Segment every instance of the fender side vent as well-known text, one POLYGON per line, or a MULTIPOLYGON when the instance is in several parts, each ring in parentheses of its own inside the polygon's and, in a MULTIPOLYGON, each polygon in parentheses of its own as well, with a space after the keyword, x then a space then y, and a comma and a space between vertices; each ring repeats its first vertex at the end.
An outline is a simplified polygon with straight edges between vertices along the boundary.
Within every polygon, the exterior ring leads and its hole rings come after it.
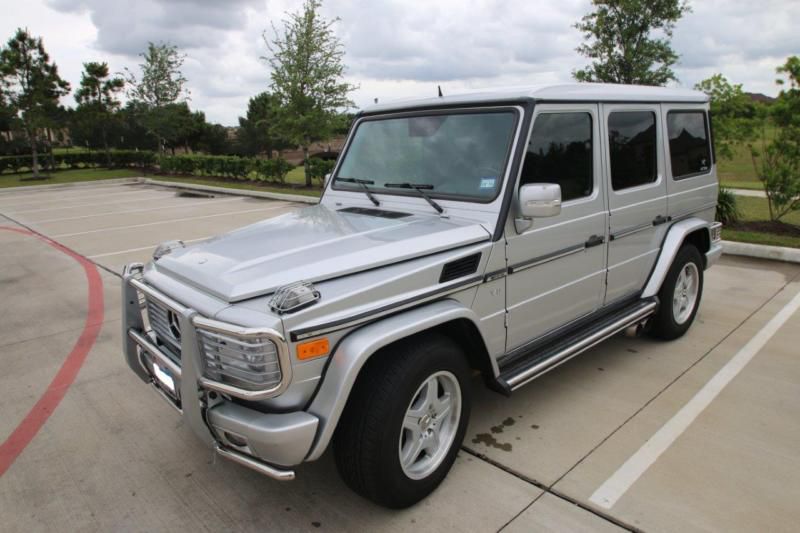
POLYGON ((439 282, 442 283, 463 277, 476 272, 481 256, 480 252, 451 262, 444 265, 440 277, 439 282))
POLYGON ((396 219, 411 216, 411 213, 389 211, 377 209, 358 207, 350 207, 348 208, 340 209, 339 212, 346 213, 363 215, 391 219, 396 219))

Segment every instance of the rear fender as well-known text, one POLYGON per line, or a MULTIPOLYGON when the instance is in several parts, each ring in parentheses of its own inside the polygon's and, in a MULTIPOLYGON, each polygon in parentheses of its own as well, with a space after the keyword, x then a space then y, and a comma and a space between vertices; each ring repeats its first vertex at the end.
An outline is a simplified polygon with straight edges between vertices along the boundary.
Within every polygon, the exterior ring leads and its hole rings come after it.
MULTIPOLYGON (((664 240, 659 257, 642 294, 642 298, 647 298, 657 295, 666 276, 679 250, 688 237, 695 232, 700 231, 709 231, 710 223, 705 220, 698 218, 690 218, 676 223, 671 226, 664 240)), ((709 250, 699 250, 702 255, 709 250)), ((709 239, 705 242, 710 242, 710 234, 709 239)))

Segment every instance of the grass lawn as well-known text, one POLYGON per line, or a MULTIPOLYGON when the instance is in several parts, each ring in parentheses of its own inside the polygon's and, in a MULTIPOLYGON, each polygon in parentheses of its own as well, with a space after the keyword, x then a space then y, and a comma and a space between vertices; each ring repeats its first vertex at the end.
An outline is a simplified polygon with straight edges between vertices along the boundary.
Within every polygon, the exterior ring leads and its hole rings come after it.
MULTIPOLYGON (((761 184, 756 177, 756 173, 754 169, 750 149, 746 144, 738 144, 733 147, 733 155, 731 159, 725 159, 718 156, 717 163, 718 178, 723 186, 731 188, 756 189, 762 190, 761 184)), ((768 125, 765 135, 770 140, 775 134, 775 128, 768 125)), ((760 147, 760 141, 755 141, 755 146, 760 147)))
POLYGON ((0 188, 4 188, 22 186, 46 185, 55 184, 102 180, 116 178, 136 177, 142 175, 141 170, 127 169, 75 169, 52 172, 48 174, 52 177, 45 180, 23 181, 23 178, 30 178, 33 173, 27 173, 0 175, 0 188))
POLYGON ((746 226, 748 222, 753 223, 769 221, 768 201, 763 198, 741 197, 740 195, 737 199, 737 205, 740 211, 742 226, 723 227, 723 239, 734 241, 787 247, 800 248, 800 211, 795 211, 783 217, 782 222, 785 224, 781 227, 783 234, 755 230, 746 226))

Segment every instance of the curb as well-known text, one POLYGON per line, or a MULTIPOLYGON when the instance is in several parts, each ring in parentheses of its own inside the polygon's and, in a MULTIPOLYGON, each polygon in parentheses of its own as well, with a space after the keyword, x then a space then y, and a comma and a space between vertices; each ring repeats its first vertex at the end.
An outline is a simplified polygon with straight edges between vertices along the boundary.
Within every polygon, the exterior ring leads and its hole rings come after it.
POLYGON ((149 178, 140 178, 140 182, 147 184, 194 191, 213 192, 224 194, 262 198, 312 204, 319 204, 319 198, 315 197, 300 195, 268 192, 266 191, 255 191, 246 189, 230 188, 195 184, 156 180, 149 178))
POLYGON ((762 190, 740 189, 734 188, 726 189, 735 195, 749 197, 766 198, 766 193, 762 190))
POLYGON ((67 188, 76 188, 94 186, 106 184, 119 184, 138 183, 148 178, 138 177, 130 177, 126 178, 119 178, 101 179, 89 181, 84 181, 68 183, 21 186, 16 186, 0 188, 0 196, 6 193, 21 191, 42 190, 49 190, 67 188))
POLYGON ((774 260, 795 263, 800 263, 800 249, 786 247, 762 245, 746 243, 727 241, 722 240, 723 254, 774 260))

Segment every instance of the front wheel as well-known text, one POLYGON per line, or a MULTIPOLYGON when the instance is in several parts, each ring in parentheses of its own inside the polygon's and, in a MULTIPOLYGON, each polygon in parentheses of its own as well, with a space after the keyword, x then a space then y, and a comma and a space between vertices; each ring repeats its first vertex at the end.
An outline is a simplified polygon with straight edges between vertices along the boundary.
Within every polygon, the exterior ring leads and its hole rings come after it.
POLYGON ((357 493, 387 507, 402 508, 414 504, 432 492, 442 481, 452 466, 463 438, 470 411, 469 368, 463 353, 453 342, 443 336, 431 334, 422 336, 391 347, 376 356, 362 372, 352 393, 334 439, 334 450, 337 466, 343 479, 357 493))
POLYGON ((652 321, 650 332, 653 336, 667 340, 675 339, 683 335, 689 328, 693 322, 700 304, 703 287, 703 273, 702 256, 695 246, 686 243, 678 252, 659 292, 660 307, 652 321))

